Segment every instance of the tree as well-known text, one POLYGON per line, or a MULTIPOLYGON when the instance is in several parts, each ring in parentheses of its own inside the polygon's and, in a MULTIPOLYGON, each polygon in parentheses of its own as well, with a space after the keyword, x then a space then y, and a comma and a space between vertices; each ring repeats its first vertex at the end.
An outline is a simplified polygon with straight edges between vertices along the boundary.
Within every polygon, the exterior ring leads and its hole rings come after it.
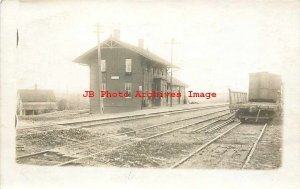
POLYGON ((58 101, 58 110, 61 111, 67 109, 67 100, 66 99, 62 99, 58 101))

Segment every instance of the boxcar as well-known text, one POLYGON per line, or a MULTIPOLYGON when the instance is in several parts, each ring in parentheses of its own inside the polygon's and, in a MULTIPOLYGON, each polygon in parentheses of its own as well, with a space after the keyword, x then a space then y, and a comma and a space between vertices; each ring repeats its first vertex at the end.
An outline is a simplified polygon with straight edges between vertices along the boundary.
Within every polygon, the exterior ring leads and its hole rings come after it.
POLYGON ((248 100, 244 101, 240 103, 232 100, 232 96, 237 96, 233 92, 229 90, 230 104, 230 109, 236 112, 235 116, 242 122, 266 122, 271 120, 275 117, 281 114, 282 108, 282 81, 280 75, 273 74, 266 72, 260 72, 256 73, 251 73, 249 76, 249 85, 248 100))

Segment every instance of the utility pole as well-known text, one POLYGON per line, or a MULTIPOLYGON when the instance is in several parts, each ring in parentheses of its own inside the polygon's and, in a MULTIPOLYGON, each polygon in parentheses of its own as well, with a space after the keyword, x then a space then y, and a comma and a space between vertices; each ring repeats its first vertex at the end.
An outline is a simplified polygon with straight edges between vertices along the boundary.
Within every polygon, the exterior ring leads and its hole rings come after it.
MULTIPOLYGON (((173 47, 175 39, 173 37, 171 40, 171 76, 170 80, 171 84, 171 94, 173 90, 173 47)), ((172 98, 172 95, 170 95, 170 104, 171 108, 173 105, 172 100, 173 102, 172 98)))
POLYGON ((98 72, 99 81, 98 79, 99 83, 99 98, 100 114, 103 114, 104 107, 103 104, 103 98, 101 96, 102 81, 102 77, 101 62, 101 53, 100 36, 100 27, 98 23, 97 26, 97 36, 98 52, 98 68, 99 68, 98 70, 99 74, 98 72))
MULTIPOLYGON (((174 91, 173 90, 173 47, 175 43, 175 45, 177 44, 181 44, 174 41, 176 40, 173 38, 171 38, 171 43, 169 42, 167 42, 167 44, 171 44, 171 69, 170 73, 171 71, 170 76, 171 74, 170 81, 171 85, 170 89, 171 88, 170 92, 174 91)), ((172 99, 172 95, 170 95, 170 105, 172 108, 173 104, 172 99)), ((167 80, 168 78, 168 72, 167 74, 167 80)))

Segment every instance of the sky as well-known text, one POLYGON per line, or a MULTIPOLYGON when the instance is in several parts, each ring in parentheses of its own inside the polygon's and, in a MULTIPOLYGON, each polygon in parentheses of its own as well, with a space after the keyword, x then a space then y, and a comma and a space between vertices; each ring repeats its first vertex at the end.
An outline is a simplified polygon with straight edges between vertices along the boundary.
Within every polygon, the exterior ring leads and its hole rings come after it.
POLYGON ((285 72, 285 67, 297 63, 293 58, 298 51, 298 41, 291 37, 299 32, 299 14, 292 1, 288 3, 281 1, 218 1, 214 0, 190 1, 113 1, 41 1, 20 1, 17 20, 20 42, 18 49, 17 64, 18 88, 33 88, 36 83, 40 89, 51 89, 62 92, 83 92, 89 88, 89 68, 72 62, 76 58, 97 44, 96 24, 100 24, 102 30, 100 37, 102 41, 109 37, 113 29, 121 29, 121 40, 137 46, 138 38, 143 38, 145 47, 170 62, 171 52, 170 42, 173 37, 176 43, 174 47, 174 63, 182 69, 174 71, 174 76, 188 84, 190 90, 202 92, 227 92, 228 88, 235 90, 248 91, 248 77, 250 72, 266 71, 281 74, 284 79, 289 73, 285 72))

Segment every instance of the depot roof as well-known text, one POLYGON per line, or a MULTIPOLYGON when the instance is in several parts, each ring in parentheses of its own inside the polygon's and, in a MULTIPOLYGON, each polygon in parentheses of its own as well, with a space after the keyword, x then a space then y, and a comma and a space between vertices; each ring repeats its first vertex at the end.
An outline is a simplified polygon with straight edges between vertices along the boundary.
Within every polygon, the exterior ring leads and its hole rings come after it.
MULTIPOLYGON (((156 55, 148 50, 130 44, 122 41, 116 38, 112 37, 111 37, 104 41, 100 44, 101 48, 101 49, 108 48, 112 48, 116 47, 116 44, 122 47, 130 50, 137 53, 146 58, 157 63, 164 65, 168 67, 172 67, 171 63, 156 55), (112 46, 113 42, 115 46, 112 46)), ((72 61, 78 63, 89 64, 89 60, 88 57, 90 57, 92 53, 97 53, 98 47, 99 46, 96 46, 86 52, 75 59, 72 61)), ((173 68, 180 68, 174 65, 173 65, 173 68)))
MULTIPOLYGON (((181 86, 188 87, 188 84, 185 83, 181 81, 174 77, 172 79, 172 85, 175 86, 181 86)), ((172 78, 168 77, 168 83, 171 83, 171 79, 172 78)))

